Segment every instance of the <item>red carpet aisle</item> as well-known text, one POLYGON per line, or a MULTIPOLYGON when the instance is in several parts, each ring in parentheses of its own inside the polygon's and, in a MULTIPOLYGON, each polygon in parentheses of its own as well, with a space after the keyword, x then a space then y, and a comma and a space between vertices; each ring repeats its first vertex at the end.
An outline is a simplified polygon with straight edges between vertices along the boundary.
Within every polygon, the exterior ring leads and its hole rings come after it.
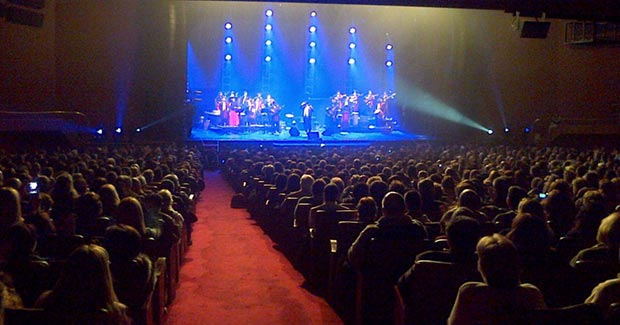
POLYGON ((300 287, 303 282, 303 278, 278 251, 273 248, 273 243, 249 217, 245 210, 236 210, 229 207, 232 191, 219 172, 210 172, 205 174, 206 188, 197 207, 197 213, 199 220, 195 225, 193 236, 193 243, 185 257, 185 263, 181 269, 181 278, 176 299, 170 310, 167 324, 342 324, 341 320, 323 299, 312 295, 300 287))

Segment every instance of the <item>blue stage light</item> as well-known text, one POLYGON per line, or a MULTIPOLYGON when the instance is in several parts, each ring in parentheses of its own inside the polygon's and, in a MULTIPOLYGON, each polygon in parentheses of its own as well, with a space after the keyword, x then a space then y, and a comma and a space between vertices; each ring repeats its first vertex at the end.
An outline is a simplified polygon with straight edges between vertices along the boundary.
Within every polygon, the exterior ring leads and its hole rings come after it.
POLYGON ((507 127, 504 128, 504 133, 509 133, 510 129, 507 127))
POLYGON ((316 63, 316 59, 314 58, 310 58, 309 61, 310 64, 315 64, 316 63))
POLYGON ((233 40, 232 37, 229 36, 225 38, 225 43, 227 44, 231 44, 233 40))
POLYGON ((316 46, 316 42, 315 41, 311 41, 310 43, 309 41, 309 45, 312 49, 313 48, 316 46))
POLYGON ((226 54, 225 56, 225 60, 227 61, 231 61, 232 59, 232 55, 230 54, 226 54))
POLYGON ((316 11, 311 11, 310 14, 311 17, 316 17, 317 14, 316 11))
POLYGON ((102 128, 100 128, 96 130, 96 133, 99 135, 103 135, 104 132, 102 128))
POLYGON ((271 24, 266 24, 265 26, 265 30, 267 31, 271 31, 273 27, 271 24))
POLYGON ((385 49, 389 51, 393 49, 393 45, 391 44, 387 44, 385 48, 385 49))
POLYGON ((356 33, 356 29, 355 27, 351 27, 349 30, 350 35, 351 34, 355 34, 356 33))
POLYGON ((350 65, 351 65, 355 64, 356 60, 353 58, 349 58, 348 63, 350 65))
POLYGON ((490 135, 494 134, 494 131, 491 129, 489 129, 485 132, 488 132, 486 133, 490 135))
POLYGON ((268 9, 265 11, 265 15, 268 17, 272 17, 273 13, 274 12, 270 9, 268 9))
POLYGON ((141 133, 142 131, 142 129, 140 128, 136 128, 135 132, 136 130, 136 133, 141 133))
POLYGON ((267 46, 271 46, 272 45, 272 41, 269 39, 268 38, 265 42, 266 47, 267 46))
POLYGON ((312 25, 314 26, 310 26, 309 28, 309 32, 311 33, 315 33, 317 29, 316 26, 312 25))
POLYGON ((525 127, 524 129, 524 133, 529 134, 531 131, 532 130, 528 127, 525 127))
POLYGON ((389 60, 388 59, 385 63, 385 64, 387 67, 391 67, 393 65, 393 61, 389 60))
POLYGON ((264 60, 267 62, 271 62, 272 59, 271 56, 267 55, 264 60))
POLYGON ((224 26, 225 29, 228 30, 232 29, 233 25, 232 27, 232 23, 228 22, 226 22, 224 26))
POLYGON ((354 49, 356 47, 356 43, 352 42, 349 44, 349 48, 352 49, 354 49))
POLYGON ((121 127, 117 127, 115 130, 116 135, 117 134, 121 134, 122 133, 122 129, 121 127))

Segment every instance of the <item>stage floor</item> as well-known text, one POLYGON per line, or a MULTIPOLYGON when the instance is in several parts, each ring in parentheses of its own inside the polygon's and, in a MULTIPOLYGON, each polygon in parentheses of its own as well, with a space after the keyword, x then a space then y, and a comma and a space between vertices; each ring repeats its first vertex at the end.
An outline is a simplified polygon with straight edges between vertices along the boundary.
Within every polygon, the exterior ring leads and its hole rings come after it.
POLYGON ((202 141, 241 142, 271 142, 285 144, 295 144, 312 143, 317 144, 360 145, 364 145, 376 142, 390 142, 420 140, 428 140, 428 137, 424 135, 408 133, 401 130, 361 129, 336 132, 330 135, 324 135, 324 129, 315 130, 319 133, 309 138, 305 131, 300 131, 300 136, 292 136, 289 132, 288 128, 279 133, 275 133, 260 129, 248 127, 226 127, 213 129, 193 128, 189 140, 202 141))

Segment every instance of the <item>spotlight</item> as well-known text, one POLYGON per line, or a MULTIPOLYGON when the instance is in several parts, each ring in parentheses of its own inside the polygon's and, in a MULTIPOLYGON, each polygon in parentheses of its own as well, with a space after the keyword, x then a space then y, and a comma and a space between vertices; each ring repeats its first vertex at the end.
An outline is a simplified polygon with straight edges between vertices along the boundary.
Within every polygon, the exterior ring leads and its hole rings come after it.
POLYGON ((356 47, 356 43, 352 42, 349 44, 349 48, 352 49, 354 49, 356 47))
POLYGON ((309 28, 309 32, 311 33, 315 33, 317 29, 316 26, 312 25, 314 26, 310 26, 309 28))
POLYGON ((524 129, 524 133, 529 134, 531 131, 532 130, 528 127, 525 127, 524 129))
POLYGON ((509 133, 510 129, 507 127, 504 128, 504 133, 509 133))
POLYGON ((264 60, 266 61, 264 62, 271 62, 272 59, 271 56, 267 55, 264 60))
POLYGON ((140 128, 136 128, 135 132, 136 130, 136 133, 141 133, 142 131, 142 129, 140 128))
POLYGON ((272 17, 273 15, 273 11, 270 9, 268 9, 265 11, 265 15, 268 17, 272 17))
POLYGON ((225 56, 225 60, 227 61, 231 61, 232 57, 232 55, 230 54, 226 54, 225 56))
POLYGON ((490 135, 491 135, 495 132, 491 129, 488 129, 486 132, 490 135))
POLYGON ((310 14, 311 17, 316 17, 317 14, 316 11, 311 11, 310 14))
POLYGON ((229 36, 225 38, 225 43, 227 44, 231 44, 233 40, 232 37, 229 36))
POLYGON ((385 63, 385 64, 387 67, 391 67, 393 65, 393 61, 389 60, 388 59, 385 63))
POLYGON ((351 34, 355 34, 356 33, 356 29, 355 27, 351 27, 349 30, 350 35, 351 34))
POLYGON ((102 128, 100 128, 96 130, 96 133, 99 135, 103 135, 104 132, 102 128))
POLYGON ((314 58, 310 58, 308 62, 311 64, 315 64, 316 63, 316 59, 314 58))
POLYGON ((122 129, 121 127, 117 127, 115 130, 116 135, 117 134, 121 134, 122 133, 122 129))
POLYGON ((233 25, 232 27, 232 23, 228 22, 226 22, 224 26, 225 29, 228 30, 232 29, 233 25))
POLYGON ((271 46, 272 45, 272 41, 269 39, 268 38, 265 42, 266 47, 267 46, 271 46))
POLYGON ((393 45, 391 44, 387 44, 385 48, 387 51, 388 49, 388 51, 393 49, 393 45))
POLYGON ((266 24, 265 26, 265 30, 267 31, 271 31, 273 27, 271 24, 266 24))
POLYGON ((348 63, 350 65, 351 65, 355 64, 356 60, 353 58, 349 58, 348 63))
POLYGON ((315 41, 311 41, 310 43, 309 41, 309 45, 312 49, 313 48, 316 46, 316 42, 315 41))

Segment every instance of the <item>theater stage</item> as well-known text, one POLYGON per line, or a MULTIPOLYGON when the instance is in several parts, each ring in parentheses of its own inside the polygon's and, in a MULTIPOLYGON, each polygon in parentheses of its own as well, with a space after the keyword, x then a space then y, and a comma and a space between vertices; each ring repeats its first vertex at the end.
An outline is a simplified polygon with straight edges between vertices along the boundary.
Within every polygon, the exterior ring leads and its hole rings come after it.
POLYGON ((428 136, 419 134, 415 134, 396 129, 379 128, 371 129, 367 128, 363 129, 335 130, 332 132, 325 132, 325 128, 320 128, 309 137, 305 131, 300 131, 300 135, 296 136, 291 134, 289 126, 278 133, 259 127, 221 127, 205 129, 197 127, 193 127, 190 136, 190 140, 199 141, 230 142, 270 142, 275 144, 290 145, 316 144, 335 145, 366 145, 378 142, 392 142, 422 140, 429 140, 428 136))

